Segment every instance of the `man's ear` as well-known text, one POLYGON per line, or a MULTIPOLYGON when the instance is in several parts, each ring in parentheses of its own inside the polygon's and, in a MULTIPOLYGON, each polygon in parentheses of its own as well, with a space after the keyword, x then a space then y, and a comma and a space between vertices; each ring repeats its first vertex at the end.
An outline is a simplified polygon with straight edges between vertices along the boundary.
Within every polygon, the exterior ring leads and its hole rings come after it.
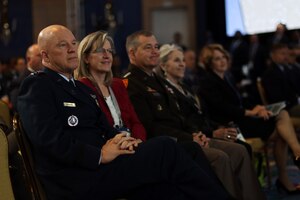
POLYGON ((134 58, 135 56, 135 52, 133 48, 132 47, 129 51, 129 58, 134 58))
POLYGON ((51 62, 50 61, 50 60, 46 51, 42 50, 41 52, 42 58, 43 61, 47 63, 51 62))

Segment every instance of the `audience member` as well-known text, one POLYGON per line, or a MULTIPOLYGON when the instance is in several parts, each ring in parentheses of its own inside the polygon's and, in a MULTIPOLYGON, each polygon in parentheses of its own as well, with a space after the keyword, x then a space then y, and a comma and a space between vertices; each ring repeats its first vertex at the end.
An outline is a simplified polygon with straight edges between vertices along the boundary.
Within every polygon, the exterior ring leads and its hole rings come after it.
POLYGON ((292 46, 299 46, 300 44, 300 30, 293 30, 291 31, 290 32, 289 45, 292 46))
POLYGON ((189 125, 193 129, 192 132, 197 132, 201 131, 210 137, 216 138, 232 142, 236 142, 242 144, 246 147, 248 151, 250 156, 252 156, 252 150, 250 145, 242 141, 240 135, 238 135, 237 130, 234 126, 234 124, 226 127, 213 121, 208 118, 205 110, 205 104, 202 97, 197 97, 189 87, 185 85, 182 81, 186 67, 184 56, 182 51, 177 46, 165 44, 160 49, 160 65, 156 68, 155 72, 160 76, 166 80, 166 84, 170 89, 176 97, 178 104, 179 104, 181 113, 184 117, 189 125))
POLYGON ((262 82, 266 93, 267 99, 269 103, 273 103, 281 101, 285 101, 287 105, 287 109, 292 117, 300 117, 300 113, 299 96, 300 96, 299 89, 300 86, 292 82, 299 80, 298 76, 295 81, 293 76, 296 74, 290 74, 292 73, 287 66, 288 62, 288 55, 289 51, 286 44, 275 44, 271 49, 271 54, 270 52, 272 62, 270 67, 264 74, 262 78, 262 82))
POLYGON ((213 44, 204 47, 201 51, 206 51, 206 56, 204 60, 204 64, 209 72, 208 74, 200 86, 200 96, 204 98, 207 103, 209 114, 214 120, 220 123, 226 124, 233 120, 236 124, 237 123, 245 137, 259 137, 265 140, 271 137, 275 141, 274 150, 275 159, 278 169, 279 177, 277 181, 277 185, 286 190, 290 194, 298 194, 300 193, 289 179, 286 169, 287 154, 288 147, 290 147, 296 159, 300 156, 300 145, 298 141, 288 113, 283 109, 277 116, 273 116, 271 112, 267 110, 264 106, 257 105, 249 109, 244 107, 243 103, 239 94, 235 86, 228 78, 227 72, 229 67, 228 62, 230 58, 226 50, 219 44, 213 44))
POLYGON ((270 39, 269 43, 269 47, 271 47, 276 44, 282 43, 287 44, 289 43, 289 39, 287 35, 287 28, 285 24, 281 23, 280 23, 276 25, 276 29, 271 38, 270 39))
POLYGON ((193 161, 171 139, 162 137, 141 143, 135 139, 109 126, 104 114, 97 105, 96 96, 90 96, 91 90, 79 81, 74 81, 72 74, 78 65, 77 48, 77 42, 71 31, 62 25, 51 25, 42 30, 37 38, 42 57, 42 62, 45 68, 42 72, 36 73, 25 79, 22 85, 18 101, 18 110, 32 148, 37 173, 45 190, 48 199, 111 199, 129 195, 129 199, 228 199, 222 190, 214 191, 218 187, 202 169, 193 161))
POLYGON ((12 109, 15 110, 17 109, 17 98, 21 84, 26 77, 31 73, 42 69, 41 57, 38 45, 37 44, 33 44, 27 49, 26 56, 27 65, 25 69, 22 69, 22 70, 19 75, 18 78, 13 81, 12 82, 9 89, 9 99, 12 105, 12 109))
POLYGON ((79 66, 75 72, 75 76, 83 83, 92 89, 97 96, 98 103, 101 109, 105 114, 109 124, 117 129, 131 132, 133 137, 138 138, 144 141, 146 140, 146 133, 144 128, 138 118, 130 101, 125 87, 121 79, 113 78, 112 69, 114 46, 112 38, 105 33, 100 31, 87 35, 80 43, 78 51, 79 62, 79 66))
MULTIPOLYGON (((245 155, 244 158, 244 162, 249 164, 242 165, 245 169, 251 175, 249 177, 241 176, 241 174, 236 174, 240 184, 240 188, 243 192, 243 200, 250 194, 257 193, 261 194, 260 189, 251 161, 250 156, 252 156, 252 151, 250 145, 238 139, 237 129, 234 127, 225 127, 217 123, 212 121, 207 117, 205 115, 203 107, 203 101, 199 101, 199 99, 195 96, 191 90, 182 83, 182 79, 184 75, 185 64, 183 54, 180 49, 174 46, 168 45, 163 45, 160 49, 160 66, 156 67, 161 71, 160 75, 166 80, 166 85, 173 93, 176 97, 178 103, 180 107, 180 112, 187 122, 191 128, 193 128, 192 132, 197 132, 201 131, 206 134, 210 137, 216 138, 230 142, 236 142, 242 144, 247 148, 249 152, 249 156, 245 155), (253 179, 248 179, 251 177, 253 179)), ((252 199, 257 199, 257 196, 253 196, 252 199)), ((202 99, 200 96, 200 100, 202 99)))
POLYGON ((252 182, 251 171, 246 169, 251 168, 246 149, 240 145, 219 140, 209 139, 201 132, 193 132, 183 115, 181 114, 181 110, 173 91, 165 83, 165 81, 153 73, 153 69, 158 66, 160 53, 157 40, 151 32, 145 31, 139 31, 127 36, 126 47, 130 62, 129 71, 125 76, 128 80, 128 88, 129 96, 140 119, 149 135, 153 137, 156 136, 167 135, 173 137, 179 141, 195 141, 200 145, 208 158, 215 172, 228 191, 237 199, 265 199, 259 190, 253 193, 253 189, 252 184, 258 184, 252 182), (246 179, 249 181, 249 186, 245 186, 241 191, 239 185, 241 183, 236 181, 242 177, 244 173, 246 179))
POLYGON ((240 31, 236 31, 232 40, 229 48, 231 56, 232 56, 232 61, 231 59, 232 64, 231 71, 234 77, 234 80, 238 83, 240 83, 245 77, 245 75, 243 73, 243 69, 244 65, 246 65, 248 61, 248 46, 246 42, 243 37, 242 33, 240 31))
POLYGON ((288 62, 287 64, 289 71, 291 84, 293 88, 296 92, 298 94, 300 94, 300 78, 299 80, 300 74, 300 64, 297 60, 297 46, 290 46, 289 49, 287 59, 288 57, 287 62, 288 62))
POLYGON ((259 36, 255 34, 249 36, 249 56, 248 65, 250 78, 256 87, 256 82, 257 78, 262 76, 267 67, 268 52, 266 48, 260 42, 259 36))
POLYGON ((187 50, 186 44, 185 46, 182 41, 183 37, 181 33, 177 31, 177 33, 176 31, 173 35, 173 41, 172 43, 182 48, 184 52, 186 50, 187 50))
POLYGON ((183 80, 185 84, 187 84, 190 88, 191 86, 192 91, 196 92, 199 84, 199 80, 204 76, 206 72, 204 68, 202 68, 201 64, 198 63, 202 61, 199 61, 197 64, 197 60, 195 51, 189 49, 184 52, 184 57, 186 65, 186 68, 184 78, 183 80))

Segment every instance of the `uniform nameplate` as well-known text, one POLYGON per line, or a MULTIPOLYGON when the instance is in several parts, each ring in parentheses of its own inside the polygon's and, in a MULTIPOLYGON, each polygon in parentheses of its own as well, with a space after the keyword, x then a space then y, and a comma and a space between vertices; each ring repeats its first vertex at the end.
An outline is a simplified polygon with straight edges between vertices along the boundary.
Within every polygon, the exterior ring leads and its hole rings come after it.
POLYGON ((71 102, 65 102, 63 103, 65 107, 76 107, 76 104, 71 102))

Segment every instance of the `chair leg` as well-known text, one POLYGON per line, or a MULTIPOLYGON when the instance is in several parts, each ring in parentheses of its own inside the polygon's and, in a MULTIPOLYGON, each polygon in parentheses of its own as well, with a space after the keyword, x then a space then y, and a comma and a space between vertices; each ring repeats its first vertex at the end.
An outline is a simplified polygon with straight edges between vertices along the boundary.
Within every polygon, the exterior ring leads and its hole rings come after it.
POLYGON ((263 148, 266 161, 266 168, 267 178, 268 188, 271 188, 272 182, 271 183, 272 179, 270 164, 270 160, 268 154, 268 145, 266 144, 263 148))

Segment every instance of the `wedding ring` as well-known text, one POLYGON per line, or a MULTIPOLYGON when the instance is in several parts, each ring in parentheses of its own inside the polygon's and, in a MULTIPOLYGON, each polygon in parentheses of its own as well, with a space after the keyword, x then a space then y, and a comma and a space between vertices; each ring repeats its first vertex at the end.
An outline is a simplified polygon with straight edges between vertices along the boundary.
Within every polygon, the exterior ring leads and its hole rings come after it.
POLYGON ((227 135, 227 138, 230 139, 232 137, 229 135, 227 135))
POLYGON ((126 137, 130 137, 132 135, 128 132, 126 132, 126 137))

